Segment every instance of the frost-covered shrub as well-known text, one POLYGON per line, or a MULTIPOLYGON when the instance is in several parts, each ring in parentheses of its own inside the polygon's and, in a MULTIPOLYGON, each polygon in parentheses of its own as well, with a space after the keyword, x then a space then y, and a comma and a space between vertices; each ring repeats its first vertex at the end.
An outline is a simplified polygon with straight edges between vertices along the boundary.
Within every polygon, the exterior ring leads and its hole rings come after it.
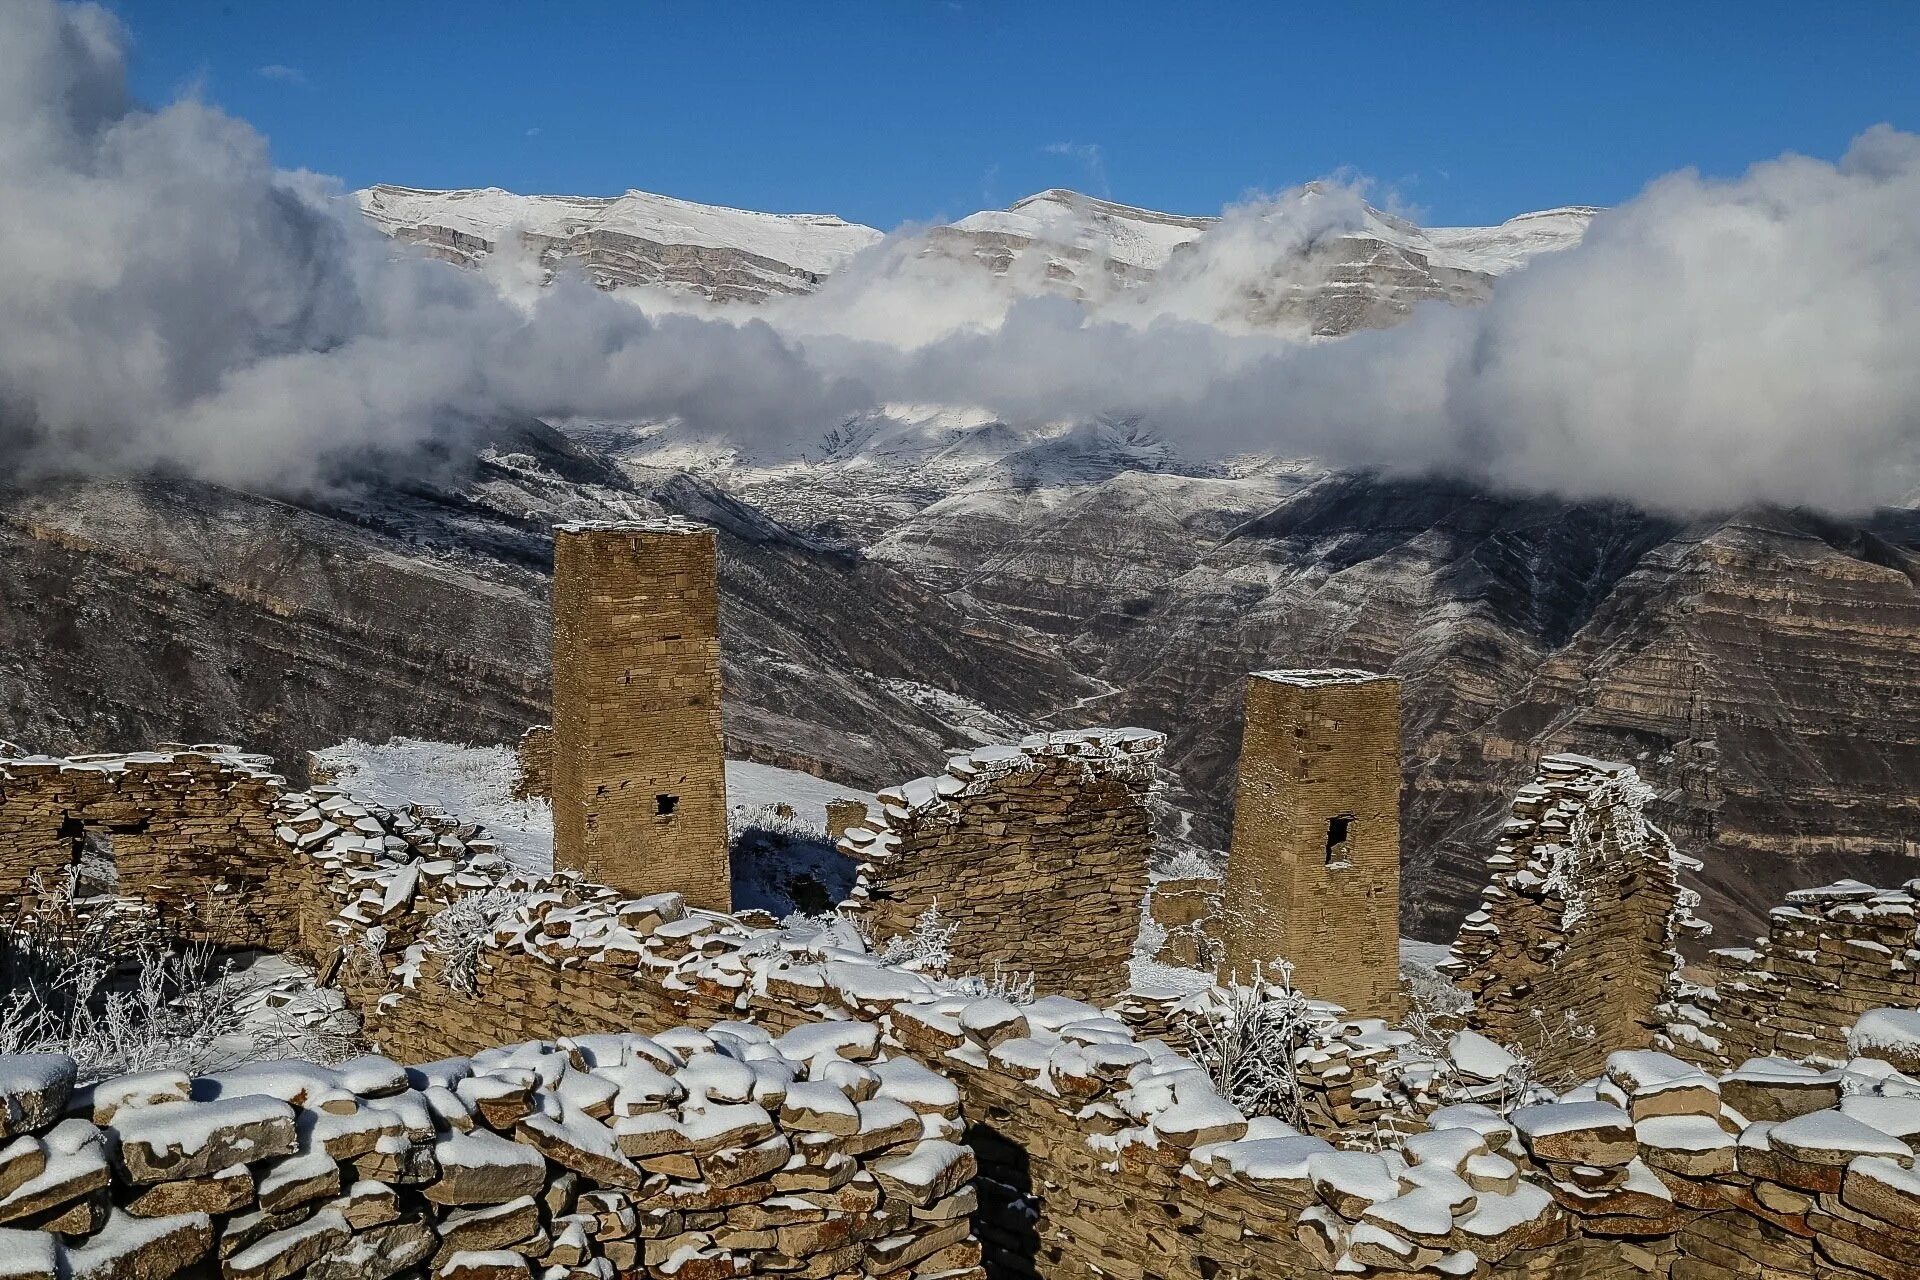
POLYGON ((75 1058, 83 1081, 165 1066, 198 1072, 229 1064, 241 1019, 236 1003, 209 990, 225 971, 210 944, 186 942, 167 933, 149 910, 108 897, 85 899, 76 896, 76 871, 52 878, 37 876, 31 908, 21 907, 0 939, 0 1054, 63 1053, 75 1058))
POLYGON ((1036 997, 1036 976, 1030 972, 1005 970, 996 960, 987 974, 968 974, 948 979, 944 986, 952 994, 973 999, 998 998, 1016 1005, 1032 1004, 1036 997))
POLYGON ((468 995, 475 994, 479 955, 489 942, 499 918, 526 902, 529 893, 500 886, 468 893, 454 900, 428 922, 426 932, 429 949, 440 957, 445 981, 453 991, 468 995))
POLYGON ((1216 988, 1192 1011, 1187 1026, 1196 1057, 1211 1076, 1219 1093, 1247 1115, 1274 1116, 1293 1124, 1301 1120, 1301 1102, 1295 1070, 1296 1053, 1306 1044, 1313 1026, 1310 1001, 1291 984, 1292 963, 1281 960, 1256 970, 1248 982, 1236 976, 1225 985, 1216 988))
POLYGON ((936 898, 917 919, 913 930, 906 935, 888 940, 876 955, 882 963, 899 965, 927 973, 944 974, 951 960, 950 944, 959 927, 959 922, 940 914, 936 898))

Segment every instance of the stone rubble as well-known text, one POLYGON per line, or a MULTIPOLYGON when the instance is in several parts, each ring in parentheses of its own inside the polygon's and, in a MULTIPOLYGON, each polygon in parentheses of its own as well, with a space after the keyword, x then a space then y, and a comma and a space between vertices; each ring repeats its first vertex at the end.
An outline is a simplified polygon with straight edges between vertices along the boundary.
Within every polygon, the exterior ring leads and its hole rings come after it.
POLYGON ((218 1274, 226 1280, 375 1280, 411 1276, 609 1280, 613 1277, 869 1276, 903 1280, 980 1280, 979 1248, 970 1231, 974 1156, 963 1144, 958 1089, 928 1072, 901 1072, 877 1053, 877 1041, 804 1027, 777 1039, 758 1026, 731 1024, 525 1043, 406 1068, 378 1057, 332 1065, 277 1062, 207 1077, 111 1081, 76 1089, 72 1061, 0 1057, 0 1081, 17 1134, 1 1159, 0 1237, 6 1275, 147 1280, 218 1274), (823 1128, 816 1115, 848 1118, 823 1128))

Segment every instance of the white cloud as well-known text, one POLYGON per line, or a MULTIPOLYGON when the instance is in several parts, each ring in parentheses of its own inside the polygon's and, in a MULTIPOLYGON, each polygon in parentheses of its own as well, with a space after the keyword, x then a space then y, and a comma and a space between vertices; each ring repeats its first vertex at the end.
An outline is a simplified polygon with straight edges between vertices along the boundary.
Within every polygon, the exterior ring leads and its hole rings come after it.
POLYGON ((508 253, 494 278, 401 252, 370 230, 332 180, 274 170, 255 131, 196 100, 146 112, 129 106, 122 32, 103 9, 21 0, 0 6, 0 453, 0 466, 182 467, 227 483, 292 486, 320 483, 340 459, 407 450, 501 416, 675 418, 759 452, 799 451, 845 416, 887 400, 981 405, 1013 422, 1133 414, 1197 453, 1259 451, 1690 510, 1767 500, 1851 511, 1906 495, 1920 478, 1920 137, 1880 126, 1863 134, 1837 163, 1785 155, 1728 182, 1675 173, 1596 221, 1585 241, 1505 279, 1483 308, 1426 307, 1396 330, 1307 344, 1232 323, 1234 292, 1252 279, 1280 288, 1299 247, 1348 230, 1364 212, 1357 192, 1338 187, 1240 208, 1146 287, 1076 300, 1044 295, 1037 280, 996 283, 970 264, 928 255, 910 231, 862 255, 815 296, 736 315, 674 303, 680 314, 566 281, 546 290, 515 287, 508 253))
POLYGON ((257 68, 255 74, 262 79, 296 85, 303 85, 308 81, 305 73, 297 68, 281 64, 268 64, 257 68))

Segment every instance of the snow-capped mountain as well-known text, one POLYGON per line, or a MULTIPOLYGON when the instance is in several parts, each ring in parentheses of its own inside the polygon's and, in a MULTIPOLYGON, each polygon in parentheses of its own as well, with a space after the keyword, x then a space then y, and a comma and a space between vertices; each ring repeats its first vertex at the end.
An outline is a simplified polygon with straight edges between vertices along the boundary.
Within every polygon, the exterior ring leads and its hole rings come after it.
MULTIPOLYGON (((1487 493, 1447 480, 1389 481, 1271 457, 1200 462, 1129 420, 1011 423, 961 405, 886 404, 836 423, 800 455, 757 457, 673 423, 501 423, 421 476, 378 468, 364 487, 297 504, 174 478, 15 487, 0 496, 0 724, 11 738, 64 753, 182 736, 267 747, 297 770, 303 752, 350 736, 504 743, 546 716, 548 526, 557 519, 670 510, 721 528, 728 741, 734 755, 830 776, 867 791, 937 766, 942 749, 1050 726, 1129 722, 1168 731, 1162 829, 1180 850, 1221 848, 1230 814, 1243 673, 1275 666, 1366 665, 1404 678, 1406 904, 1409 928, 1441 938, 1475 905, 1508 797, 1543 752, 1572 750, 1632 761, 1660 791, 1659 820, 1707 868, 1695 880, 1725 937, 1739 938, 1784 887, 1847 876, 1884 883, 1910 875, 1920 671, 1920 516, 1905 509, 1850 522, 1758 508, 1684 523, 1615 505, 1487 493)), ((1472 303, 1530 258, 1578 242, 1594 211, 1557 209, 1486 228, 1423 228, 1328 189, 1210 219, 1176 217, 1055 191, 878 248, 880 233, 827 217, 775 217, 638 195, 596 201, 372 188, 360 200, 382 229, 469 264, 520 236, 553 264, 573 259, 609 289, 643 283, 730 305, 813 306, 777 298, 860 283, 864 251, 890 281, 961 280, 1073 294, 1101 307, 1210 302, 1238 325, 1301 325, 1319 336, 1393 322, 1421 298, 1472 303)))
POLYGON ((1431 297, 1459 303, 1485 300, 1493 280, 1539 255, 1577 244, 1598 209, 1575 206, 1521 215, 1495 227, 1424 227, 1366 205, 1341 189, 1312 184, 1271 202, 1248 204, 1222 217, 1188 217, 1126 206, 1064 190, 1043 191, 1001 211, 983 211, 927 233, 930 251, 971 258, 999 277, 1092 301, 1125 304, 1130 290, 1156 282, 1174 291, 1185 285, 1213 311, 1198 318, 1265 328, 1302 328, 1320 337, 1395 323, 1417 302, 1431 297))
POLYGON ((827 214, 771 214, 702 204, 633 190, 618 197, 522 196, 496 188, 436 191, 381 184, 355 193, 364 214, 383 231, 460 265, 473 265, 515 234, 546 261, 570 260, 602 287, 648 285, 682 290, 720 301, 757 301, 771 295, 807 291, 860 250, 882 239, 880 231, 827 214))
MULTIPOLYGON (((1251 204, 1221 217, 1197 217, 1141 209, 1056 188, 911 235, 906 247, 921 257, 973 264, 1014 293, 1056 292, 1100 304, 1135 305, 1139 287, 1157 282, 1219 301, 1218 312, 1197 318, 1327 336, 1394 323, 1421 300, 1481 301, 1495 279, 1539 255, 1577 243, 1597 210, 1581 206, 1524 214, 1495 227, 1423 227, 1362 203, 1341 189, 1310 185, 1267 204, 1251 204)), ((551 267, 569 261, 602 287, 649 286, 722 303, 750 303, 810 291, 884 237, 880 231, 827 214, 768 214, 699 204, 634 190, 616 198, 517 195, 497 189, 437 191, 382 185, 356 193, 363 212, 383 231, 462 265, 473 265, 515 236, 551 267)))

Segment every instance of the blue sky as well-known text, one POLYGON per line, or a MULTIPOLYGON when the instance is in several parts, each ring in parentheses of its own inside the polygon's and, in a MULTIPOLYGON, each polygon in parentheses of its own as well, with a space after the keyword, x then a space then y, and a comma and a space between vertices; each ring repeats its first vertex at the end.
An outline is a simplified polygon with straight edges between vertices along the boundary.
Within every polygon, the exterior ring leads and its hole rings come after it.
POLYGON ((1492 223, 1528 208, 1623 201, 1656 175, 1689 165, 1724 175, 1787 149, 1837 157, 1851 136, 1876 121, 1920 129, 1920 3, 1286 4, 999 3, 969 0, 597 4, 232 0, 111 0, 135 36, 133 82, 149 102, 192 89, 263 129, 280 164, 336 174, 355 187, 380 180, 429 187, 497 185, 523 191, 611 194, 632 187, 761 210, 834 212, 879 226, 957 216, 1057 185, 1178 212, 1210 213, 1243 196, 1347 170, 1434 223, 1492 223))

